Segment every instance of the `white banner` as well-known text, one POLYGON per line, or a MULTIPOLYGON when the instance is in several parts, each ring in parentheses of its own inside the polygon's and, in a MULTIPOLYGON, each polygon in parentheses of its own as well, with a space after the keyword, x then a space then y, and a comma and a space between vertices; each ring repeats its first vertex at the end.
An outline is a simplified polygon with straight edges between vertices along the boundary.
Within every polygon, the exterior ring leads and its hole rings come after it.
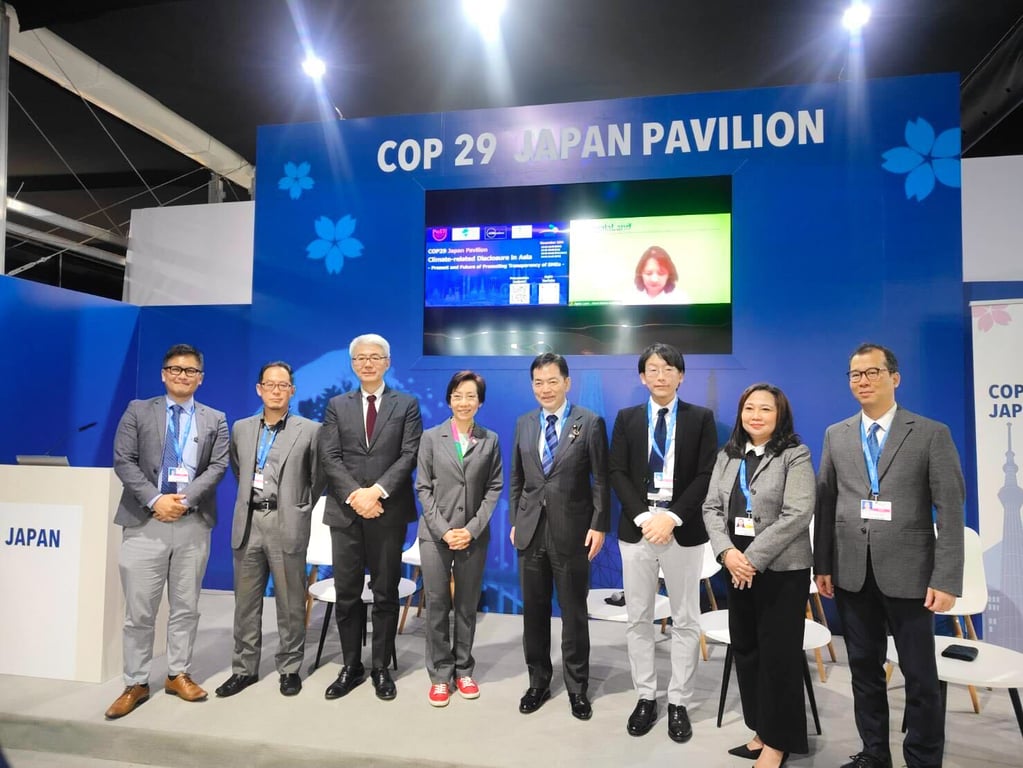
POLYGON ((0 673, 62 679, 75 679, 78 623, 78 595, 80 572, 83 507, 51 504, 0 503, 0 616, 5 628, 0 635, 0 673))
POLYGON ((989 594, 988 608, 984 615, 984 639, 1001 646, 1023 652, 1023 498, 1019 457, 1023 448, 1023 298, 997 301, 972 302, 973 355, 979 520, 989 594))

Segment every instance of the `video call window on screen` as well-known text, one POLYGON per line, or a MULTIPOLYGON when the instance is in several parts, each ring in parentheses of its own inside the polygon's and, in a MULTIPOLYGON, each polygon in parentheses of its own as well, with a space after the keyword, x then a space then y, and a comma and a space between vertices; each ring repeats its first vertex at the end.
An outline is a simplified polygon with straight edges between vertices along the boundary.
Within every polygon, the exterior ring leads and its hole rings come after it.
POLYGON ((424 262, 424 355, 533 355, 550 349, 565 354, 632 354, 654 340, 672 342, 689 353, 729 353, 731 349, 731 181, 729 177, 667 179, 539 186, 427 191, 424 262))

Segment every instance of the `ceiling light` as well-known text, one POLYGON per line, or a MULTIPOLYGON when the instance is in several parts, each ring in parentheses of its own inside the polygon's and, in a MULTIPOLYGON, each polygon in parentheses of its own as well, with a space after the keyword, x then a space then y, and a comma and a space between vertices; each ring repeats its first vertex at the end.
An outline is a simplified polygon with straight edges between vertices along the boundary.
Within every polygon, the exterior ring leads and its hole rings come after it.
POLYGON ((322 78, 326 71, 326 64, 319 58, 310 52, 303 61, 301 66, 306 75, 315 80, 322 78))
POLYGON ((506 7, 506 0, 462 0, 463 12, 478 29, 482 37, 489 41, 496 41, 499 35, 500 21, 506 7))
POLYGON ((857 32, 861 30, 869 20, 871 14, 871 10, 869 6, 859 0, 855 0, 843 13, 842 21, 843 25, 851 32, 857 32))

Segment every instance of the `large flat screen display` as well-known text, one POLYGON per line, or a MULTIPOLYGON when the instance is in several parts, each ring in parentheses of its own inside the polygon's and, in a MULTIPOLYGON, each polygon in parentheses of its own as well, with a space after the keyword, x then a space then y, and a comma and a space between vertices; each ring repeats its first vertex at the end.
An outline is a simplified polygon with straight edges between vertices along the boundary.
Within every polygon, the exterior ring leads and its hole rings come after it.
POLYGON ((634 354, 655 340, 674 344, 687 353, 731 353, 732 260, 731 255, 731 178, 713 177, 426 191, 425 242, 424 355, 535 355, 548 350, 566 354, 634 354))

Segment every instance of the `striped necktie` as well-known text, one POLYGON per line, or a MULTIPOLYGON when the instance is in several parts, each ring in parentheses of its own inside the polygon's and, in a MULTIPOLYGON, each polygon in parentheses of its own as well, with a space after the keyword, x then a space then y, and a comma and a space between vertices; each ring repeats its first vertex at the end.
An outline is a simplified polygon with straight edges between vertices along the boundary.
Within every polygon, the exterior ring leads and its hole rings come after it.
POLYGON ((542 468, 545 475, 549 475, 553 462, 553 457, 558 445, 558 437, 556 429, 557 415, 551 414, 547 416, 547 422, 545 430, 545 440, 547 448, 543 455, 542 464, 542 468))

